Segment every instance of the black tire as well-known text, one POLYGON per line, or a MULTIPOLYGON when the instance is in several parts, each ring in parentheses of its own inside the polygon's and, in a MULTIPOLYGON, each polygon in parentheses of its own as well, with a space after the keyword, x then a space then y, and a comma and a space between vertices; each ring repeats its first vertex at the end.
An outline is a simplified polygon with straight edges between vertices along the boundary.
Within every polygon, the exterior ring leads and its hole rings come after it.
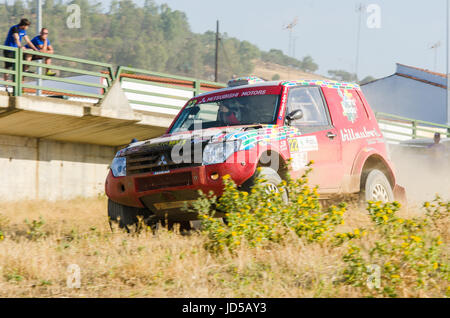
POLYGON ((370 171, 364 179, 361 186, 361 191, 360 195, 361 199, 365 202, 370 201, 380 201, 384 203, 390 202, 394 202, 394 196, 392 188, 389 181, 383 172, 379 170, 375 169, 370 171))
POLYGON ((136 230, 138 230, 138 226, 139 221, 138 217, 142 217, 143 221, 144 220, 149 217, 150 212, 146 209, 135 208, 135 207, 124 206, 113 201, 108 198, 108 210, 109 224, 113 230, 113 224, 118 224, 119 228, 124 229, 128 232, 130 232, 130 230, 134 225, 136 230))
MULTIPOLYGON (((282 181, 282 179, 279 175, 274 169, 267 167, 261 167, 260 173, 259 176, 267 181, 263 182, 271 189, 275 190, 276 188, 278 191, 278 187, 282 181)), ((254 185, 258 174, 256 173, 255 175, 251 177, 248 181, 246 181, 242 187, 243 190, 249 192, 254 185)), ((282 191, 281 195, 282 195, 283 202, 288 203, 288 196, 286 191, 282 191)))
POLYGON ((180 233, 183 233, 191 231, 191 229, 192 229, 189 221, 176 221, 166 220, 162 220, 161 223, 162 227, 168 228, 166 229, 169 231, 173 231, 175 226, 178 225, 180 233))

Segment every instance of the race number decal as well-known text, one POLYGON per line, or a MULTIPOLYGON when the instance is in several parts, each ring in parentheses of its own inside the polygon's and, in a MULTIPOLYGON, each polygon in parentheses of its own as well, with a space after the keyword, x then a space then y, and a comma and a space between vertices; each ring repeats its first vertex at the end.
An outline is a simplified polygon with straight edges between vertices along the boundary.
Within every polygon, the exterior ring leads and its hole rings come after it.
POLYGON ((316 136, 303 136, 305 137, 300 137, 289 139, 289 147, 291 154, 294 153, 301 152, 318 151, 319 149, 317 140, 316 136))
POLYGON ((288 140, 289 144, 290 153, 296 153, 300 151, 298 140, 297 138, 293 138, 288 140))

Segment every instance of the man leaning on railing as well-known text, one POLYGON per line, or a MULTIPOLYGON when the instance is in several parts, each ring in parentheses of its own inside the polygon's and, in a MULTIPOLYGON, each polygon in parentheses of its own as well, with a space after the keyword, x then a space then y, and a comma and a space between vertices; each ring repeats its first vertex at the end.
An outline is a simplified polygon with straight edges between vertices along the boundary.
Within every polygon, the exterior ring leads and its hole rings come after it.
MULTIPOLYGON (((7 35, 4 45, 15 48, 22 48, 22 40, 23 38, 32 50, 39 51, 30 40, 27 35, 27 29, 31 24, 29 20, 24 18, 25 19, 21 19, 20 23, 11 27, 7 35)), ((4 57, 9 58, 15 59, 15 51, 4 50, 4 57)), ((5 69, 11 69, 15 70, 14 63, 10 62, 5 62, 5 69)), ((8 74, 4 73, 4 80, 8 82, 8 74)))
MULTIPOLYGON (((31 40, 32 44, 37 48, 38 48, 39 52, 50 54, 54 54, 54 50, 52 46, 48 37, 49 32, 47 28, 42 28, 40 35, 38 35, 31 40)), ((32 54, 25 54, 24 56, 26 61, 39 60, 44 59, 45 64, 50 65, 51 63, 51 58, 32 54)), ((54 76, 57 74, 49 69, 47 69, 45 75, 50 76, 54 76)), ((25 66, 24 71, 29 73, 29 66, 25 66)), ((31 46, 27 45, 26 44, 26 48, 31 49, 31 46)))

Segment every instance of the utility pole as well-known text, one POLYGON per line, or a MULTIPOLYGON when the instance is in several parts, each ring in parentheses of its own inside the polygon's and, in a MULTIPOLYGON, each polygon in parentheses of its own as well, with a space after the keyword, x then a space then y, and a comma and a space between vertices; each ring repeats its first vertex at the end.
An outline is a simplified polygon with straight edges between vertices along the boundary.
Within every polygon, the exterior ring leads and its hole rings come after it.
POLYGON ((294 17, 296 18, 290 23, 284 27, 284 29, 289 30, 289 39, 288 52, 288 56, 292 54, 292 32, 294 28, 295 28, 298 23, 298 17, 294 17))
POLYGON ((216 43, 215 60, 215 82, 218 82, 218 63, 219 45, 219 39, 220 41, 219 34, 219 20, 217 20, 216 31, 216 43))
MULTIPOLYGON (((39 34, 40 34, 42 27, 42 0, 36 0, 37 10, 36 9, 37 14, 36 29, 36 33, 39 34)), ((42 79, 37 79, 37 85, 38 87, 42 87, 42 79)), ((38 75, 42 75, 42 68, 40 67, 37 68, 37 73, 38 75)), ((41 90, 36 90, 36 94, 37 96, 41 96, 41 90)), ((38 60, 38 63, 41 63, 42 61, 43 60, 38 60)))

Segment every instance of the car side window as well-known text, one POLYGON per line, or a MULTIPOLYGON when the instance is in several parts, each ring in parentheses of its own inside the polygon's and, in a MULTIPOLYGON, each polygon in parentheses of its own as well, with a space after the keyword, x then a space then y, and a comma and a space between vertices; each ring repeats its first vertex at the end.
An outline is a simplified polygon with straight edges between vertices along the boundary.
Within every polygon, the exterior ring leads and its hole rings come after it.
POLYGON ((299 87, 295 88, 291 88, 288 97, 288 107, 287 114, 299 109, 304 113, 302 118, 291 122, 291 125, 303 127, 314 127, 329 126, 330 124, 323 99, 318 87, 299 87))

